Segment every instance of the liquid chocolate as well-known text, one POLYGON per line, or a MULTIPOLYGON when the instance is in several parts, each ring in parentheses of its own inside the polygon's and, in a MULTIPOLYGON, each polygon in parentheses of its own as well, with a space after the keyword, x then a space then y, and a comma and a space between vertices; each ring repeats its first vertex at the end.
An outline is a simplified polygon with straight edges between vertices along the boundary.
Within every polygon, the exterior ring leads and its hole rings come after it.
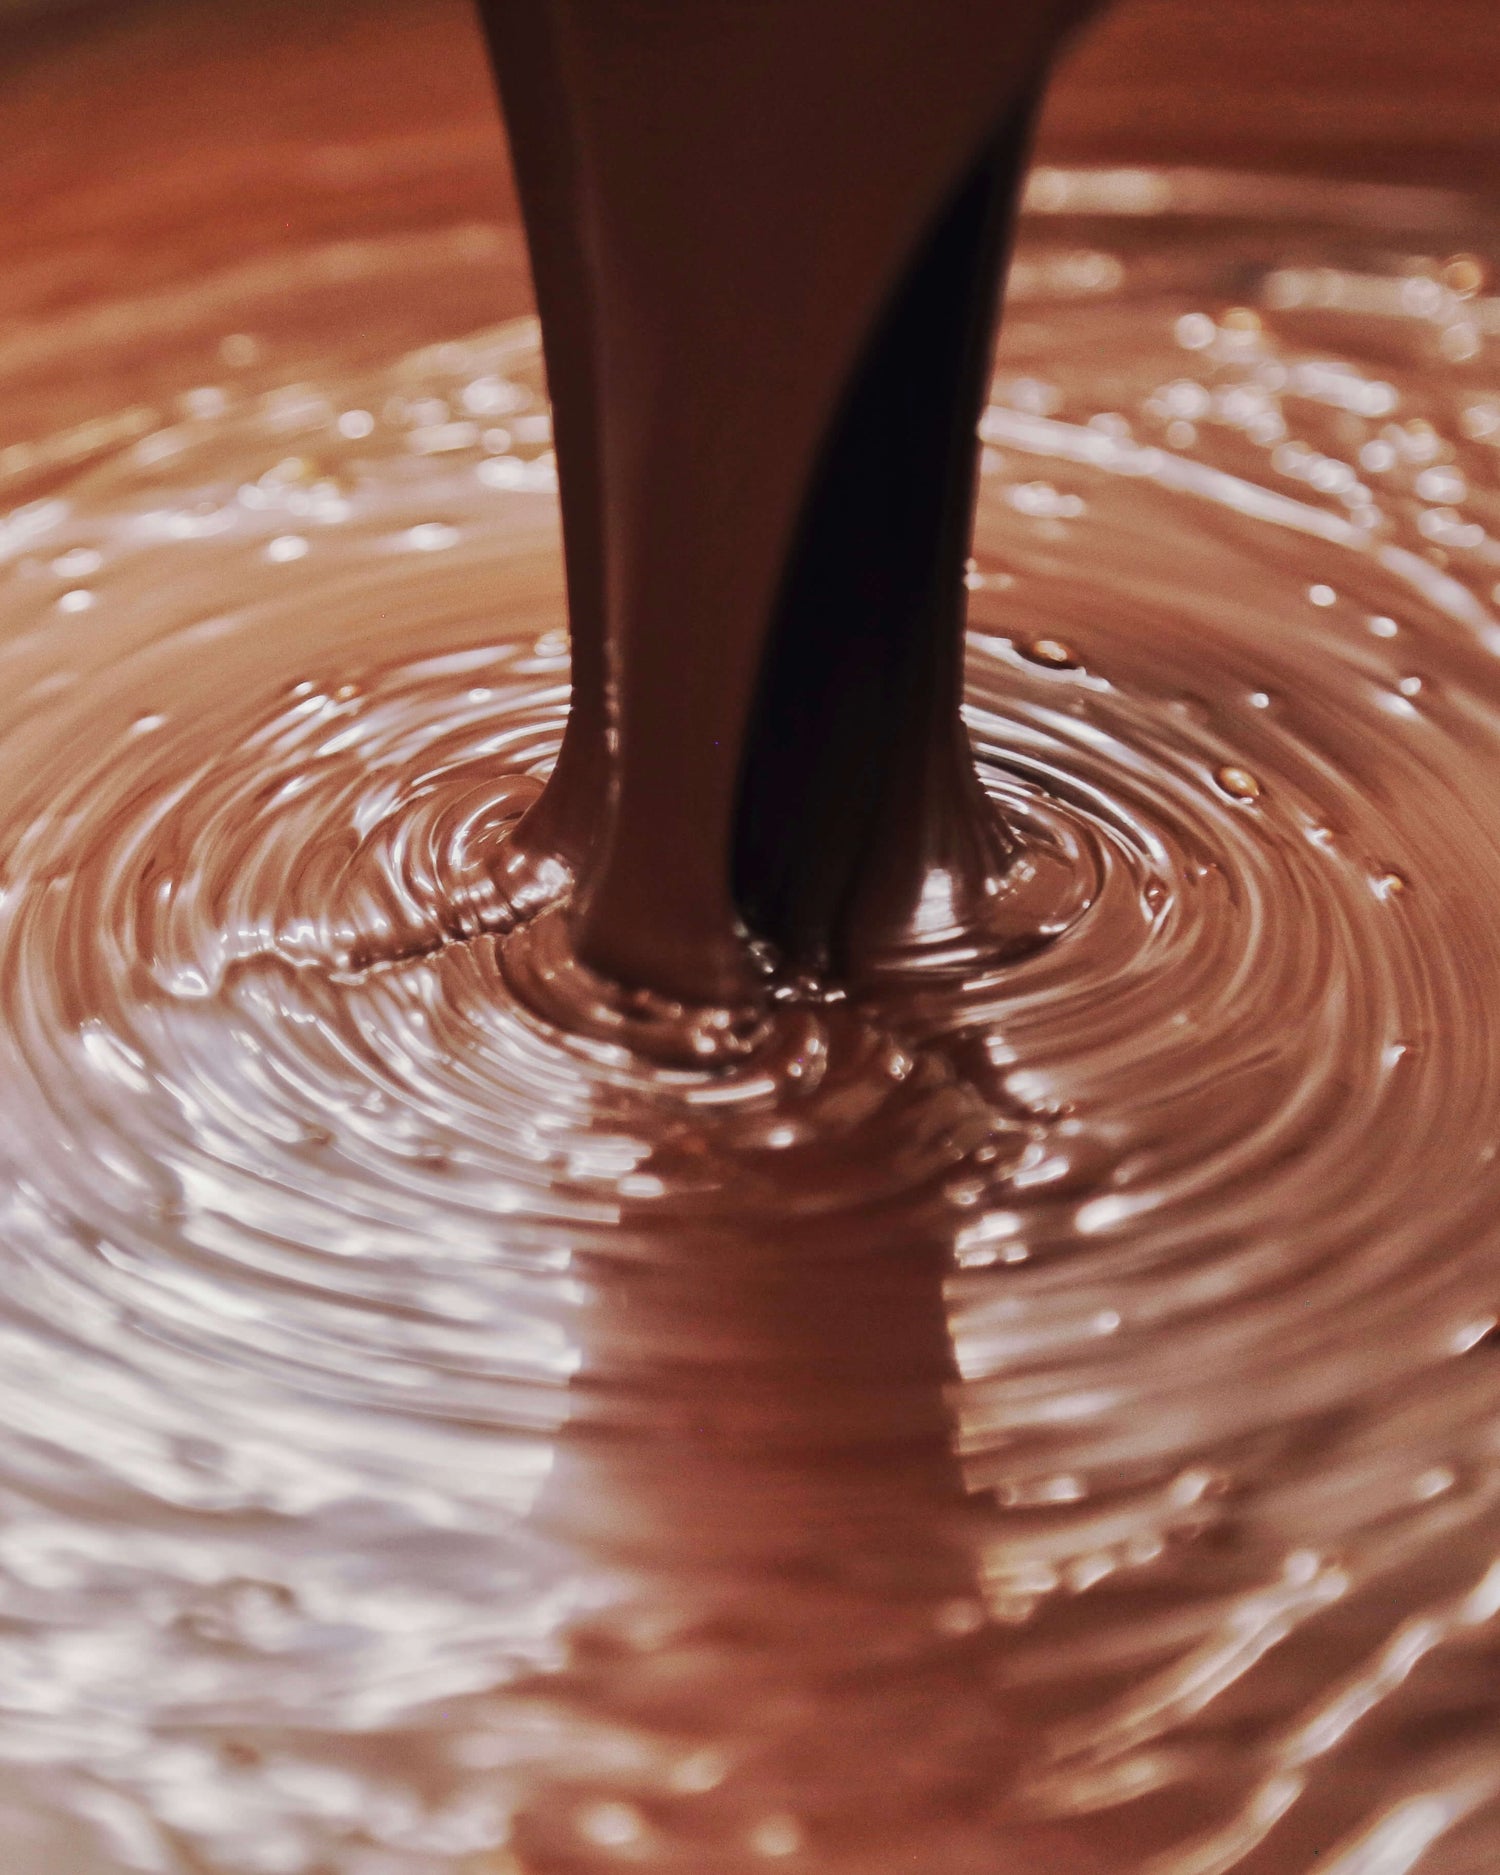
MULTIPOLYGON (((1485 1874, 1500 1861, 1500 1435, 1496 1406, 1500 897, 1494 226, 1453 200, 1160 170, 1041 172, 1021 226, 999 359, 984 360, 1017 152, 1054 29, 951 9, 942 49, 848 8, 507 8, 511 105, 534 220, 555 411, 524 286, 519 231, 473 223, 497 176, 496 141, 356 132, 331 88, 314 139, 277 159, 358 199, 361 234, 264 251, 265 159, 220 124, 110 199, 171 233, 171 260, 126 269, 51 212, 0 353, 0 1644, 0 1827, 6 1875, 766 1875, 1485 1874), (727 156, 698 178, 673 154, 716 97, 727 156)), ((109 94, 110 148, 130 148, 129 113, 109 94)))
POLYGON ((557 770, 521 837, 523 848, 563 857, 577 875, 577 940, 583 960, 619 982, 695 1003, 734 1002, 756 984, 746 929, 795 967, 845 972, 927 939, 970 947, 987 929, 1016 941, 1036 933, 1012 839, 982 799, 959 715, 966 552, 974 503, 975 427, 986 384, 995 308, 1036 97, 1050 55, 1085 4, 1008 9, 962 0, 938 6, 708 3, 684 11, 645 0, 482 9, 496 56, 534 264, 556 421, 575 660, 573 712, 557 770))

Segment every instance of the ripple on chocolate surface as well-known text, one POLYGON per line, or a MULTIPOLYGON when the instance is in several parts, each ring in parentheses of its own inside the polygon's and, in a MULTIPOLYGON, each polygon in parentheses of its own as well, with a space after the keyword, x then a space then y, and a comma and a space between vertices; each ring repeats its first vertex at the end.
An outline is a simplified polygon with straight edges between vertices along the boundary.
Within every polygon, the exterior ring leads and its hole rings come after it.
MULTIPOLYGON (((1473 225, 1374 253, 1355 227, 1258 220, 1203 179, 1156 177, 1151 217, 1087 175, 1042 179, 991 407, 971 589, 970 723, 988 789, 1074 889, 1052 944, 958 988, 785 993, 727 1063, 665 1069, 547 1022, 533 988, 568 982, 553 919, 517 926, 495 881, 495 855, 548 768, 567 702, 551 470, 534 335, 526 326, 340 365, 257 339, 256 367, 79 443, 36 437, 5 465, 23 501, 0 526, 4 1252, 0 1579, 9 1620, 0 1759, 37 1768, 0 1785, 32 1867, 425 1872, 570 1867, 899 1869, 1151 1869, 1152 1875, 1485 1868, 1496 1847, 1496 1270, 1500 842, 1489 300, 1445 263, 1489 251, 1473 225)), ((469 236, 450 251, 371 243, 360 278, 397 280, 483 265, 469 236)), ((149 313, 207 348, 223 312, 208 290, 149 313)), ((325 293, 327 258, 281 263, 282 293, 325 293)), ((128 306, 94 334, 132 335, 128 306)))

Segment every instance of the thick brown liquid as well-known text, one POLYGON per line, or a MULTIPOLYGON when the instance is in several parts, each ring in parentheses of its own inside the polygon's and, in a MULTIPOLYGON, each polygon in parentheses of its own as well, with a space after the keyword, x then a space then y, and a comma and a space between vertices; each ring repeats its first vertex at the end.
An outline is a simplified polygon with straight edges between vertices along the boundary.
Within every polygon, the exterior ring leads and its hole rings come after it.
POLYGON ((1155 172, 1039 177, 988 403, 968 598, 964 719, 995 828, 1048 878, 1053 939, 1018 956, 952 919, 953 949, 893 944, 844 983, 782 977, 727 1039, 712 1008, 621 996, 578 958, 565 914, 516 920, 514 895, 567 887, 516 843, 559 750, 569 677, 548 419, 532 325, 481 331, 514 250, 487 229, 433 231, 426 155, 376 145, 340 160, 416 207, 390 237, 226 263, 220 222, 179 212, 202 264, 123 294, 108 259, 60 250, 38 315, 0 349, 18 440, 0 455, 0 1077, 4 1284, 0 1313, 0 1817, 16 1875, 516 1875, 516 1870, 1111 1875, 1489 1875, 1497 1857, 1495 1264, 1500 742, 1495 713, 1494 230, 1454 201, 1310 192, 1155 172))
POLYGON ((572 717, 557 771, 523 838, 576 872, 573 918, 581 958, 615 981, 697 1004, 743 999, 756 984, 745 927, 791 965, 845 974, 913 943, 1034 940, 1033 879, 981 794, 959 717, 964 563, 972 516, 976 439, 1001 268, 1046 57, 1082 5, 997 10, 989 5, 699 4, 686 19, 657 5, 562 3, 486 10, 507 106, 550 363, 570 584, 575 673, 572 717))

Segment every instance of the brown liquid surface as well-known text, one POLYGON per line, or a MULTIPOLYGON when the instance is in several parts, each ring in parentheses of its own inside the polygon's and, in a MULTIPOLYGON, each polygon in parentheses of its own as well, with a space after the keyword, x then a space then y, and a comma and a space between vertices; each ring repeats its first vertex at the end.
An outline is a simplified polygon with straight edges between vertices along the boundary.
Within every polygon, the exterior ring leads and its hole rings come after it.
POLYGON ((534 328, 481 332, 505 248, 481 230, 314 248, 127 298, 100 291, 11 337, 10 408, 44 410, 59 383, 79 420, 30 426, 4 456, 1 955, 6 1228, 0 1577, 9 1627, 0 1788, 17 1869, 386 1875, 644 1869, 1336 1875, 1489 1871, 1497 1845, 1494 1164, 1500 797, 1493 566, 1500 409, 1485 383, 1492 234, 1459 203, 1385 192, 1327 200, 1191 175, 1039 176, 990 407, 969 598, 967 722, 993 811, 1056 882, 1057 935, 1029 958, 839 995, 788 983, 727 1066, 654 1068, 609 1036, 620 1009, 575 967, 557 914, 516 928, 495 868, 558 748, 568 682, 554 485, 534 328))

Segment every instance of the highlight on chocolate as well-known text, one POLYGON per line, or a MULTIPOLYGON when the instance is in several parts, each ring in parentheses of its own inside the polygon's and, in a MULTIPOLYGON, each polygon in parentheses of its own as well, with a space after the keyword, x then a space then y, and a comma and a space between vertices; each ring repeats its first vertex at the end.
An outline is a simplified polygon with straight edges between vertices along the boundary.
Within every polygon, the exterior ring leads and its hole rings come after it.
POLYGON ((1488 1875, 1500 1858, 1500 937, 1500 30, 1482 0, 1188 6, 1181 0, 386 0, 0 0, 0 1870, 51 1875, 1488 1875))

